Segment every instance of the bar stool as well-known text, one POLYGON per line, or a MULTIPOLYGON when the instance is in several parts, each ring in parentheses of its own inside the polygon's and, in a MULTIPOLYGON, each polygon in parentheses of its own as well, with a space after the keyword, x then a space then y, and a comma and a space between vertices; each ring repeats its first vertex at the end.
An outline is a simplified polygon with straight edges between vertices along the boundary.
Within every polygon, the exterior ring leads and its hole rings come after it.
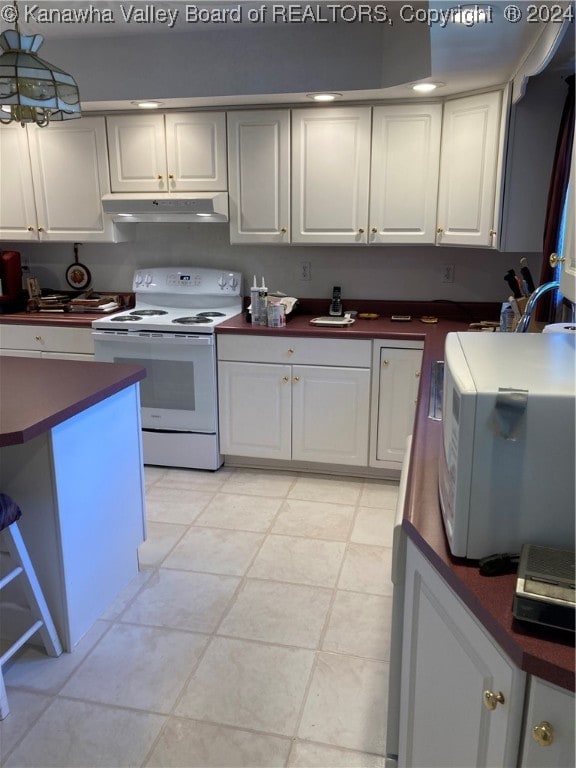
POLYGON ((4 546, 10 556, 12 568, 0 581, 0 591, 15 578, 22 576, 20 584, 28 604, 33 621, 31 625, 0 657, 0 721, 10 713, 2 671, 2 667, 31 636, 38 631, 48 655, 56 657, 62 653, 62 648, 44 597, 17 523, 22 513, 15 501, 6 494, 0 493, 0 532, 4 546))

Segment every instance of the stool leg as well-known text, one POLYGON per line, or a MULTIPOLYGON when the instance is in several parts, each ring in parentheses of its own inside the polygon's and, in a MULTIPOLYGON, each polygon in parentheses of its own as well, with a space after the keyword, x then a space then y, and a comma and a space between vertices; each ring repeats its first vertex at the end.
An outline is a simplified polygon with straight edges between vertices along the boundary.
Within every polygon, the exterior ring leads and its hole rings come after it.
POLYGON ((13 523, 2 532, 10 555, 14 562, 23 568, 21 584, 23 588, 34 618, 42 621, 43 625, 38 631, 41 637, 48 655, 58 657, 62 652, 62 648, 47 605, 23 540, 17 524, 13 523))

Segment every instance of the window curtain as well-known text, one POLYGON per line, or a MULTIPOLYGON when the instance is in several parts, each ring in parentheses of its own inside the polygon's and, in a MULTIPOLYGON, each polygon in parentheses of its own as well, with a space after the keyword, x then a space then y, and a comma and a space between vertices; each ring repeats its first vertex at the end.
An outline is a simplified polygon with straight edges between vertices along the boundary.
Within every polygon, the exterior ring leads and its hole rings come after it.
MULTIPOLYGON (((552 268, 549 263, 549 258, 551 254, 557 251, 564 207, 570 172, 570 166, 574 135, 575 109, 575 76, 571 75, 565 80, 568 90, 561 119, 549 189, 544 229, 543 246, 543 256, 540 277, 540 284, 557 280, 559 267, 552 268)), ((555 292, 542 296, 536 314, 536 319, 542 322, 550 322, 555 320, 555 292)))

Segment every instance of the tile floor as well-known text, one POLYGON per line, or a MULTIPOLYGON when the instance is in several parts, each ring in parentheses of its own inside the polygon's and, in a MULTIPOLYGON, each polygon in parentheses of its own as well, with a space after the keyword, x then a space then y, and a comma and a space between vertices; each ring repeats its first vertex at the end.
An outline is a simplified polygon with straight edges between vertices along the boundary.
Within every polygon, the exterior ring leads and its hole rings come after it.
POLYGON ((384 768, 391 604, 390 559, 397 484, 393 482, 224 467, 216 473, 146 467, 148 538, 140 552, 141 572, 72 653, 54 660, 30 647, 4 669, 12 714, 0 724, 0 764, 7 768, 40 768, 154 766, 165 768, 219 767, 384 768))

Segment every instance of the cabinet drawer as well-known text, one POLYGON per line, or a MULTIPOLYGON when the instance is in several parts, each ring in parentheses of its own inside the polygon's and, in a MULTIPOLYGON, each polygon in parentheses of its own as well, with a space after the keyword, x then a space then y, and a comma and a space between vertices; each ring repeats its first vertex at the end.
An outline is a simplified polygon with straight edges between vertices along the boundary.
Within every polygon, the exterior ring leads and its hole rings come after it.
POLYGON ((31 350, 88 354, 95 354, 91 328, 57 328, 53 326, 2 325, 0 327, 0 347, 9 350, 31 350))
POLYGON ((334 366, 371 368, 371 340, 314 339, 306 339, 298 336, 275 338, 261 336, 219 335, 217 339, 218 359, 242 362, 285 363, 296 364, 330 365, 334 366))

